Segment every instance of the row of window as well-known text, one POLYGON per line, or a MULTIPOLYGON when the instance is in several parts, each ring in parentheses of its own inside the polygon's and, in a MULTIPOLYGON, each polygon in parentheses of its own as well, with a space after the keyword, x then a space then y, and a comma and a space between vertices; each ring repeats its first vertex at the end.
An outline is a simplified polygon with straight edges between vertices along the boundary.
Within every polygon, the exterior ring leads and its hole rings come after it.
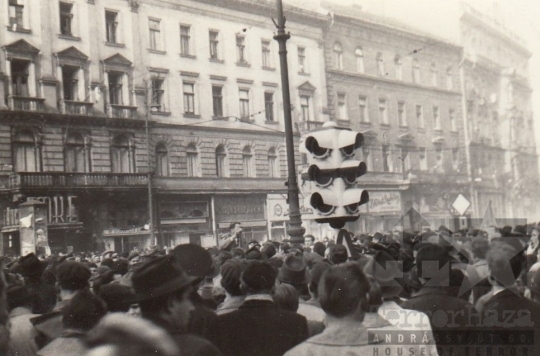
MULTIPOLYGON (((346 93, 337 93, 337 118, 340 120, 349 120, 349 108, 346 93)), ((370 121, 368 102, 367 96, 358 96, 358 105, 359 121, 362 123, 369 123, 370 121)), ((405 127, 410 125, 407 113, 407 104, 403 101, 397 101, 397 115, 399 126, 405 127)), ((378 110, 380 123, 384 125, 390 125, 388 111, 388 99, 378 99, 378 110)), ((433 127, 436 131, 442 129, 440 110, 439 106, 432 106, 431 110, 433 122, 433 127)), ((425 128, 424 109, 424 105, 415 105, 415 113, 416 123, 418 128, 425 128)), ((448 119, 451 131, 457 131, 457 123, 455 109, 450 108, 448 112, 448 119)))
MULTIPOLYGON (((22 131, 15 136, 13 141, 14 153, 14 171, 19 172, 42 172, 42 159, 41 144, 36 141, 32 131, 22 131)), ((66 172, 91 172, 91 147, 81 134, 72 134, 67 137, 64 149, 64 163, 66 172)), ((114 138, 110 149, 111 159, 111 169, 113 173, 136 173, 135 158, 135 144, 124 135, 119 135, 114 138)), ((170 158, 166 144, 161 143, 156 146, 155 152, 156 156, 156 175, 161 176, 170 176, 170 158)), ((201 167, 200 156, 197 148, 193 143, 186 147, 187 176, 194 177, 201 176, 201 167)), ((215 150, 215 163, 216 177, 229 177, 229 155, 225 146, 219 144, 215 150)), ((242 150, 243 177, 256 177, 255 159, 251 146, 247 145, 242 150)), ((268 174, 271 178, 280 176, 280 165, 278 155, 275 148, 270 148, 267 153, 268 174)))
MULTIPOLYGON (((344 54, 342 44, 339 42, 335 42, 333 46, 333 55, 334 67, 339 70, 344 70, 344 63, 343 58, 344 54)), ((364 60, 364 52, 362 47, 357 47, 354 52, 356 65, 355 71, 358 73, 364 74, 366 71, 364 60)), ((379 51, 376 55, 376 71, 378 76, 387 77, 389 74, 385 65, 383 54, 379 51)), ((403 63, 402 58, 399 54, 394 57, 394 74, 396 80, 403 80, 403 63)), ((412 59, 412 78, 412 83, 421 84, 421 69, 417 58, 412 59)), ((434 87, 439 87, 439 74, 436 63, 432 61, 430 68, 430 85, 434 87)), ((454 90, 452 71, 452 67, 450 66, 446 68, 446 90, 454 90)))

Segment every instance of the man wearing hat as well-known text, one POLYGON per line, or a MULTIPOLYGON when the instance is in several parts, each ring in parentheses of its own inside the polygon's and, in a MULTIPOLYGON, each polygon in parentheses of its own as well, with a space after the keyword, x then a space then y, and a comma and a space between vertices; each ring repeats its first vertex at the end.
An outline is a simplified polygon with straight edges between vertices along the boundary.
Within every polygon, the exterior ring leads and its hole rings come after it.
POLYGON ((277 308, 271 296, 271 292, 274 288, 276 277, 276 270, 266 262, 253 260, 249 262, 241 276, 241 287, 246 295, 244 303, 235 311, 218 316, 220 340, 219 347, 225 355, 238 356, 258 355, 271 356, 281 356, 288 350, 305 340, 308 336, 308 332, 306 318, 291 311, 277 308))
POLYGON ((47 267, 47 263, 43 261, 40 261, 33 252, 19 259, 17 267, 15 267, 16 272, 23 276, 32 300, 31 304, 33 313, 38 314, 46 313, 52 310, 56 303, 56 291, 53 285, 49 285, 43 282, 41 277, 47 267))
POLYGON ((427 334, 429 342, 425 344, 427 355, 437 355, 436 345, 434 339, 432 330, 426 314, 420 311, 404 309, 398 304, 400 300, 398 296, 402 291, 403 275, 403 263, 395 260, 388 252, 381 250, 376 253, 373 258, 367 261, 363 269, 366 274, 372 276, 379 285, 381 289, 383 302, 378 309, 378 314, 400 330, 411 330, 422 331, 422 335, 427 334))
POLYGON ((230 251, 236 247, 240 247, 245 248, 246 244, 242 235, 243 230, 240 222, 232 222, 230 225, 230 229, 229 233, 221 237, 222 241, 220 249, 230 251))
POLYGON ((193 289, 193 284, 197 279, 186 274, 173 254, 153 259, 144 264, 134 272, 132 279, 135 294, 134 303, 139 303, 143 318, 147 319, 166 330, 174 339, 181 351, 182 355, 220 355, 219 350, 210 342, 204 339, 186 332, 189 321, 190 313, 194 308, 189 296, 193 289))

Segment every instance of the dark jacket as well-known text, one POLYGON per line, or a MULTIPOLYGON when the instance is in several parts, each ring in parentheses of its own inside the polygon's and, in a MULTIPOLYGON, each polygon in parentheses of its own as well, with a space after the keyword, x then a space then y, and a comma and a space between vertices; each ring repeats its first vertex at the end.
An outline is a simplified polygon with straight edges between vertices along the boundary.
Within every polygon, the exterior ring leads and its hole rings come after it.
POLYGON ((306 318, 294 312, 278 309, 273 301, 261 300, 247 300, 235 311, 218 316, 218 322, 220 337, 218 346, 225 355, 237 356, 250 355, 267 356, 282 355, 287 351, 307 339, 308 331, 306 318))
POLYGON ((474 322, 479 318, 471 318, 476 312, 473 306, 465 300, 449 295, 445 287, 423 287, 407 301, 401 305, 402 308, 415 310, 423 312, 428 316, 433 330, 455 330, 462 331, 472 327, 474 322))

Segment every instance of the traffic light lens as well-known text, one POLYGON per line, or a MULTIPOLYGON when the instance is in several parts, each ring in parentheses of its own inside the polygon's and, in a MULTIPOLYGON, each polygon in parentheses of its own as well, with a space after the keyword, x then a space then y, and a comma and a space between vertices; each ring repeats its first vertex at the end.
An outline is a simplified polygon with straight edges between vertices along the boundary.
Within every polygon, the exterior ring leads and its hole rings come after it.
POLYGON ((358 213, 358 210, 359 204, 357 203, 354 204, 346 205, 345 208, 349 214, 354 214, 358 213))
POLYGON ((311 136, 306 139, 305 144, 306 147, 308 151, 316 157, 320 159, 324 158, 329 156, 332 150, 328 148, 322 147, 318 143, 317 139, 312 136, 311 136))
POLYGON ((342 153, 347 156, 350 156, 354 154, 355 149, 355 145, 349 145, 351 146, 346 146, 341 148, 342 153))
POLYGON ((310 203, 314 208, 318 210, 321 215, 329 215, 333 213, 335 211, 336 207, 332 205, 326 204, 325 204, 321 195, 317 193, 315 193, 311 196, 311 199, 310 203))

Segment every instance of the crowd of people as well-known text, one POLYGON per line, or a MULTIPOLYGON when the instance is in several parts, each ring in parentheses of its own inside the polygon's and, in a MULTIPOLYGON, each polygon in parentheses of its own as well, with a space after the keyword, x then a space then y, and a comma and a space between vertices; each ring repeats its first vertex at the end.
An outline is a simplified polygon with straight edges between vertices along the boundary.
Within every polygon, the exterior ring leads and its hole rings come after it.
POLYGON ((126 254, 113 252, 42 256, 31 254, 12 260, 4 259, 0 282, 0 355, 176 356, 183 355, 264 355, 311 356, 334 355, 537 355, 540 342, 540 225, 454 231, 442 226, 435 231, 379 233, 355 236, 351 245, 336 244, 331 238, 318 241, 312 236, 305 236, 304 243, 243 241, 241 223, 232 223, 230 233, 222 238, 221 247, 205 248, 192 244, 183 244, 170 249, 157 248, 126 254))

